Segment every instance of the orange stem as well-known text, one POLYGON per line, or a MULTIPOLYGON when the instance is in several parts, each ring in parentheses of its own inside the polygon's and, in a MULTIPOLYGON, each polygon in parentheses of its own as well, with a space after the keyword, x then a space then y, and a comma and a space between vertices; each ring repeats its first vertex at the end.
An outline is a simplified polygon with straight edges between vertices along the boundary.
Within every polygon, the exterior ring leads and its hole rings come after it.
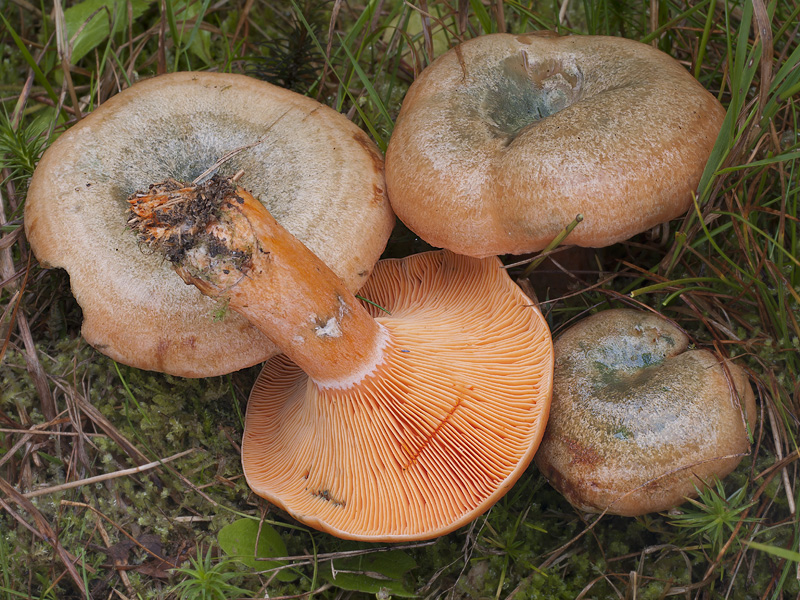
POLYGON ((137 226, 143 239, 158 249, 168 237, 171 244, 180 244, 181 251, 170 256, 179 275, 206 295, 222 300, 231 309, 243 315, 269 338, 317 384, 326 387, 345 387, 360 380, 380 362, 386 335, 379 325, 327 265, 277 222, 262 204, 243 188, 228 185, 225 197, 213 219, 196 232, 191 230, 192 223, 175 223, 169 213, 189 189, 194 194, 195 187, 183 188, 171 194, 152 194, 131 199, 132 211, 137 214, 137 203, 147 219, 141 219, 137 226))

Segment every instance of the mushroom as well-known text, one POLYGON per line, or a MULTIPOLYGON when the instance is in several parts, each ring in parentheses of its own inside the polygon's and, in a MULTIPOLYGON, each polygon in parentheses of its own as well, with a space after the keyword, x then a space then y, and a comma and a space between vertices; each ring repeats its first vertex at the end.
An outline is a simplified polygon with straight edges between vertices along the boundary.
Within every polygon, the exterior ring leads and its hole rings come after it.
POLYGON ((352 292, 362 285, 383 250, 395 220, 385 194, 382 156, 366 134, 343 116, 313 100, 246 76, 227 74, 187 72, 165 75, 139 82, 108 100, 58 139, 43 156, 35 172, 25 204, 25 230, 34 252, 43 265, 67 269, 72 290, 83 311, 82 334, 91 345, 117 361, 140 368, 196 378, 226 373, 262 362, 276 353, 276 347, 245 319, 179 281, 162 257, 143 250, 125 224, 129 195, 155 182, 204 180, 214 171, 229 176, 244 169, 240 183, 247 186, 273 215, 338 274, 352 292))
POLYGON ((404 100, 386 154, 387 191, 396 215, 429 244, 472 256, 527 253, 541 250, 580 213, 585 218, 568 239, 574 245, 603 248, 686 212, 725 116, 721 104, 672 58, 648 45, 618 37, 490 34, 465 42, 438 58, 414 81, 404 100))
POLYGON ((556 355, 551 418, 535 461, 544 475, 578 510, 632 516, 667 510, 696 495, 696 490, 732 471, 749 451, 748 433, 753 427, 756 412, 754 394, 742 369, 704 349, 688 349, 689 339, 683 331, 661 316, 629 309, 606 310, 578 322, 558 337, 553 347, 556 355))
POLYGON ((361 293, 372 303, 360 304, 329 268, 284 230, 245 189, 217 178, 203 186, 157 187, 131 198, 132 222, 142 241, 172 261, 179 275, 209 296, 221 299, 266 334, 285 353, 267 362, 249 401, 242 452, 245 477, 255 491, 306 524, 345 538, 378 541, 422 539, 441 535, 475 518, 500 498, 526 469, 543 435, 552 387, 552 346, 547 325, 539 311, 510 279, 497 258, 479 260, 442 251, 380 262, 361 293))

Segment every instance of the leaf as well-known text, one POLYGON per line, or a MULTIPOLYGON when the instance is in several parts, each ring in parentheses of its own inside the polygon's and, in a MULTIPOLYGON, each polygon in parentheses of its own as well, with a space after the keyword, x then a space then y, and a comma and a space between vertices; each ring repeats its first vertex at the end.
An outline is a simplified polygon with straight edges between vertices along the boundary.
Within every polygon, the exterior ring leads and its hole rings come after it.
POLYGON ((379 552, 342 560, 333 560, 325 565, 322 576, 333 585, 344 590, 355 591, 372 594, 378 594, 383 590, 384 594, 400 597, 413 597, 417 595, 407 587, 403 580, 405 574, 417 566, 413 558, 404 552, 397 550, 383 552, 379 552))
POLYGON ((173 9, 180 25, 175 41, 183 51, 189 50, 206 64, 210 64, 212 60, 211 55, 211 33, 200 29, 210 4, 210 0, 199 0, 194 2, 188 1, 175 3, 173 9), (188 25, 194 20, 193 26, 188 25))
POLYGON ((738 165, 719 170, 719 173, 725 173, 763 166, 780 162, 786 162, 795 160, 800 158, 800 151, 796 151, 783 154, 775 155, 761 160, 753 161, 743 165, 738 165))
MULTIPOLYGON (((353 68, 360 79, 370 99, 379 110, 386 121, 391 124, 393 122, 383 101, 375 89, 370 79, 359 64, 357 60, 350 51, 344 44, 342 47, 351 63, 353 68)), ((383 147, 385 150, 385 143, 383 147)))
MULTIPOLYGON (((128 14, 128 0, 84 0, 64 11, 65 21, 68 37, 72 45, 71 61, 73 65, 109 36, 111 30, 110 21, 114 22, 114 34, 124 30, 127 24, 128 14), (80 29, 80 33, 72 43, 72 38, 80 29)), ((143 14, 153 0, 129 0, 134 20, 143 14)))
MULTIPOLYGON (((396 15, 388 24, 386 29, 383 33, 382 40, 388 44, 394 35, 396 29, 402 29, 411 39, 423 36, 422 13, 417 10, 411 10, 407 13, 404 12, 396 15)), ((448 37, 448 31, 443 27, 436 27, 433 31, 432 38, 434 51, 432 56, 428 57, 431 62, 436 58, 450 49, 450 41, 448 37)), ((432 6, 431 9, 435 17, 441 18, 440 10, 438 6, 432 6)), ((412 54, 412 47, 407 47, 403 53, 403 58, 408 59, 412 54)))
MULTIPOLYGON (((223 551, 231 557, 243 563, 254 570, 263 571, 285 565, 285 561, 277 561, 263 560, 287 555, 287 549, 279 533, 272 527, 265 523, 261 523, 259 535, 259 522, 252 519, 243 518, 236 521, 222 528, 218 535, 218 541, 223 551)), ((280 570, 277 574, 277 579, 284 582, 295 581, 297 574, 288 570, 280 570)))
POLYGON ((49 97, 54 103, 58 103, 58 96, 41 70, 37 62, 30 53, 23 41, 0 11, 0 18, 5 26, 6 30, 9 32, 27 64, 34 74, 36 79, 45 89, 49 97))
POLYGON ((483 3, 478 0, 470 0, 471 7, 476 17, 480 23, 484 33, 492 33, 496 32, 496 25, 483 3))
POLYGON ((783 548, 762 544, 755 542, 747 542, 748 545, 753 548, 776 556, 785 559, 800 563, 800 553, 783 548))

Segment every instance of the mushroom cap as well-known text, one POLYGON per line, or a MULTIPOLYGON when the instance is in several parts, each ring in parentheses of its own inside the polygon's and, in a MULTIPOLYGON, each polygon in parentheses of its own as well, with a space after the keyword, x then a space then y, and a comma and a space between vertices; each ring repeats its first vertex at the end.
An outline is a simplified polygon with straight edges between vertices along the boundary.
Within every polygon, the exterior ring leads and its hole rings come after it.
POLYGON ((439 57, 414 81, 404 100, 386 154, 387 189, 396 215, 412 230, 432 245, 469 255, 519 254, 541 250, 580 213, 585 219, 569 236, 570 244, 603 248, 686 212, 722 124, 725 112, 719 102, 670 56, 637 41, 614 37, 490 34, 467 41, 439 57))
POLYGON ((545 476, 578 510, 632 516, 666 510, 679 505, 714 477, 722 478, 734 469, 749 450, 747 427, 752 428, 756 412, 754 395, 744 372, 732 362, 721 361, 708 350, 688 350, 689 339, 678 327, 656 315, 628 309, 607 310, 582 320, 562 334, 554 344, 556 358, 551 418, 535 461, 545 476))
POLYGON ((63 267, 69 272, 72 290, 83 311, 82 334, 89 343, 117 361, 143 369, 156 370, 182 376, 201 377, 226 373, 264 361, 277 352, 273 344, 244 318, 223 308, 177 277, 168 261, 139 247, 136 234, 126 228, 127 197, 169 178, 190 182, 232 151, 238 151, 219 167, 219 174, 229 177, 243 169, 239 184, 252 192, 284 227, 297 237, 355 291, 363 284, 384 247, 395 221, 385 194, 382 157, 365 133, 339 113, 311 99, 243 75, 185 72, 159 76, 136 84, 113 97, 65 133, 44 154, 33 176, 25 207, 25 232, 38 259, 46 266, 63 267))
POLYGON ((379 262, 360 294, 392 314, 365 303, 387 334, 383 361, 359 382, 347 387, 325 388, 318 386, 282 355, 268 361, 254 388, 248 404, 242 450, 244 473, 251 488, 302 522, 341 537, 372 541, 393 541, 423 539, 442 535, 476 518, 508 491, 530 462, 541 439, 548 414, 552 382, 552 342, 547 325, 540 312, 507 275, 496 258, 480 260, 439 251, 379 262))

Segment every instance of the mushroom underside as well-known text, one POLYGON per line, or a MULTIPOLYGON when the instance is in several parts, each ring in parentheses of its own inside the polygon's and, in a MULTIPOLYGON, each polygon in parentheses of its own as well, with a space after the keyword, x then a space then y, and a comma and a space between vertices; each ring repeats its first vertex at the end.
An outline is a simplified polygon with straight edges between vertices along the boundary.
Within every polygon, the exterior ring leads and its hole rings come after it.
POLYGON ((541 314, 500 269, 497 259, 480 261, 439 252, 379 263, 361 294, 391 314, 366 303, 389 338, 382 363, 358 384, 342 389, 319 387, 283 357, 272 358, 261 374, 249 401, 243 445, 243 463, 249 486, 305 523, 346 538, 391 541, 435 537, 466 523, 491 506, 513 484, 530 462, 541 438, 548 412, 552 363, 549 333, 541 314))

